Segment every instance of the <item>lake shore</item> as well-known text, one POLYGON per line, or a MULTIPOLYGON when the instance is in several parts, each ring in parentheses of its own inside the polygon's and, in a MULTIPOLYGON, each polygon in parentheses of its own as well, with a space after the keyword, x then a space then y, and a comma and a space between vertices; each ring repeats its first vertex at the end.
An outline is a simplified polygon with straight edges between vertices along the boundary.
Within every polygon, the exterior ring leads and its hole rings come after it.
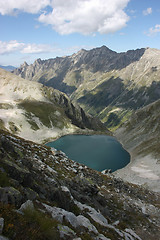
POLYGON ((127 182, 143 186, 148 189, 156 192, 160 192, 160 165, 157 161, 152 155, 142 156, 133 156, 131 153, 131 160, 129 164, 125 167, 116 171, 113 173, 112 174, 116 177, 120 178, 127 182))
POLYGON ((44 139, 40 142, 43 144, 46 144, 50 142, 55 141, 60 138, 64 136, 71 135, 101 135, 111 136, 116 139, 115 136, 114 137, 112 133, 109 135, 108 132, 102 131, 98 131, 87 129, 81 129, 77 127, 74 128, 70 130, 59 133, 56 137, 52 137, 44 139))
POLYGON ((130 159, 130 155, 124 149, 121 144, 117 141, 115 137, 99 134, 71 134, 69 135, 63 136, 63 137, 55 141, 53 141, 47 144, 47 146, 54 148, 63 152, 71 159, 82 164, 87 166, 92 169, 96 170, 100 172, 104 170, 105 169, 111 169, 111 171, 115 171, 125 166, 129 163, 130 159), (121 159, 121 161, 118 160, 121 159))

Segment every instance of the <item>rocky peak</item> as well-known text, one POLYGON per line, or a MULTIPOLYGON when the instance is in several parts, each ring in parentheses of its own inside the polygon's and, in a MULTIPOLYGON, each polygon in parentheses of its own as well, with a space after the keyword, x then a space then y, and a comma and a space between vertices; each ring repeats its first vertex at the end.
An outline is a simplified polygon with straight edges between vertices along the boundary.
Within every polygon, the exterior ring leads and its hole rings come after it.
POLYGON ((23 68, 29 66, 26 61, 20 66, 23 68))
POLYGON ((36 60, 35 60, 34 64, 42 64, 43 61, 39 58, 36 60))

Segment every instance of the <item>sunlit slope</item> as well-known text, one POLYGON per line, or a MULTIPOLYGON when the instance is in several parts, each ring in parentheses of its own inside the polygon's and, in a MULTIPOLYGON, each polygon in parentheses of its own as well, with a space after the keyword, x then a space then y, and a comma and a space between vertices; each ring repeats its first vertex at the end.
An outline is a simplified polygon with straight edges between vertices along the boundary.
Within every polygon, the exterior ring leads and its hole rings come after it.
POLYGON ((83 110, 79 106, 76 107, 72 104, 67 96, 59 91, 52 88, 48 88, 39 83, 23 79, 8 72, 4 70, 0 69, 0 121, 1 127, 10 131, 27 139, 34 140, 40 142, 45 139, 51 138, 55 138, 62 135, 69 133, 73 133, 81 129, 105 130, 105 128, 101 122, 85 114, 83 110))

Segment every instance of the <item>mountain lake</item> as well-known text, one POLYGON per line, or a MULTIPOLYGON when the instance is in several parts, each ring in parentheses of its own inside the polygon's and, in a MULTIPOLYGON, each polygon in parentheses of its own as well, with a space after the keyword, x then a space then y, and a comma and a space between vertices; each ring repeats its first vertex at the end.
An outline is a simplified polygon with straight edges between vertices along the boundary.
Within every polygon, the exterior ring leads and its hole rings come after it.
POLYGON ((46 144, 46 145, 62 151, 71 159, 77 162, 85 165, 91 168, 99 171, 103 171, 105 169, 111 169, 112 172, 124 167, 130 162, 130 155, 115 138, 110 136, 104 135, 67 135, 62 137, 55 141, 46 144))

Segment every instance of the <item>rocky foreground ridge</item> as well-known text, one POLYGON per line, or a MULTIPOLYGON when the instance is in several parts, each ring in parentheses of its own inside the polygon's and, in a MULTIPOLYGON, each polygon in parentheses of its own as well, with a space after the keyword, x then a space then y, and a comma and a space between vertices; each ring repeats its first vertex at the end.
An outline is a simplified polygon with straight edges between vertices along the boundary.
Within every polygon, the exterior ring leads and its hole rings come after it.
POLYGON ((47 140, 56 138, 62 135, 68 134, 79 133, 83 132, 84 133, 97 131, 104 132, 110 135, 110 133, 102 123, 97 119, 92 117, 84 112, 82 108, 77 105, 73 104, 67 96, 63 93, 55 89, 47 87, 39 83, 34 82, 23 79, 17 76, 2 69, 0 69, 0 128, 5 129, 17 135, 24 137, 25 139, 32 140, 39 143, 47 140))
POLYGON ((5 131, 0 130, 0 235, 0 239, 17 239, 21 240, 54 239, 71 239, 84 240, 88 239, 103 240, 116 240, 120 239, 129 240, 139 240, 143 239, 158 240, 160 232, 159 226, 160 224, 160 195, 148 190, 135 185, 126 183, 110 175, 104 175, 78 163, 72 161, 63 153, 55 150, 15 136, 5 131))
POLYGON ((68 94, 71 98, 82 106, 84 110, 88 112, 94 116, 98 116, 109 128, 116 129, 120 124, 128 119, 132 112, 153 102, 160 99, 160 50, 157 49, 145 48, 135 50, 131 50, 123 53, 117 53, 104 46, 87 51, 83 49, 77 53, 70 56, 45 60, 37 59, 33 64, 29 65, 25 63, 15 70, 14 69, 14 74, 33 81, 37 81, 60 90, 68 94))

